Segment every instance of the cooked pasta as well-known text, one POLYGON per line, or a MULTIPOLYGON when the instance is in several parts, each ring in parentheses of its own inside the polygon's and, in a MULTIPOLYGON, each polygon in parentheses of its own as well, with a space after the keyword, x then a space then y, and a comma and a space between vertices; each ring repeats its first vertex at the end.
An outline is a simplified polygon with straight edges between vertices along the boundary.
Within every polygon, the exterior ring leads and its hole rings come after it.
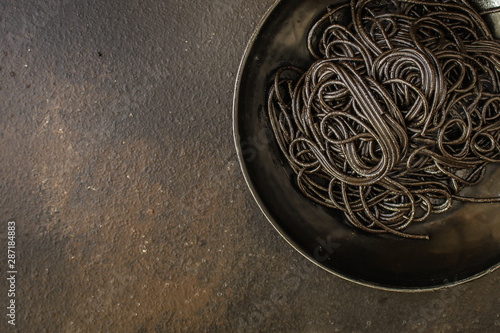
POLYGON ((482 202, 500 201, 500 198, 471 198, 460 195, 462 188, 480 183, 488 164, 500 162, 500 44, 493 37, 481 16, 466 1, 452 0, 439 2, 410 0, 353 1, 330 9, 312 27, 308 35, 307 46, 311 55, 316 59, 306 70, 287 65, 276 71, 268 96, 268 113, 277 144, 296 175, 296 184, 302 193, 316 203, 342 211, 352 226, 370 233, 387 233, 408 238, 427 239, 427 235, 411 234, 404 230, 412 223, 425 221, 432 213, 441 213, 449 209, 453 201, 482 202))

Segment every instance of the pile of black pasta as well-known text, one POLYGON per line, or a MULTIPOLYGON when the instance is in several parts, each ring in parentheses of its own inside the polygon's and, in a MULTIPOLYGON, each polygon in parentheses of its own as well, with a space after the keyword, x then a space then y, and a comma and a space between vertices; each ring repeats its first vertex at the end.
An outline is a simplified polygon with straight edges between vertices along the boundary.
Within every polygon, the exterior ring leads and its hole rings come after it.
POLYGON ((427 238, 427 236, 410 234, 403 230, 412 223, 424 221, 431 213, 441 213, 450 208, 453 200, 476 202, 500 201, 499 198, 469 198, 459 194, 464 187, 475 185, 483 178, 487 164, 500 161, 500 45, 493 37, 481 16, 466 1, 454 0, 443 1, 353 0, 346 4, 331 8, 311 29, 308 36, 308 49, 317 60, 306 70, 288 66, 278 69, 269 92, 268 107, 270 121, 279 147, 297 176, 296 181, 302 193, 317 203, 343 211, 348 222, 355 227, 371 233, 386 233, 409 238, 427 238))

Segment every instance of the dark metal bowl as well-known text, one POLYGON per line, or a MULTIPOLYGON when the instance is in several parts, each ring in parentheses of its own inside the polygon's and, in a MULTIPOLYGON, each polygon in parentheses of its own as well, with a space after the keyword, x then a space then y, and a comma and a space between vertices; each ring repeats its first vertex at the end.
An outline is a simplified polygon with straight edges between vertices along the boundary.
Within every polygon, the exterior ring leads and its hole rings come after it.
MULTIPOLYGON (((333 274, 354 282, 378 288, 405 291, 418 291, 436 289, 463 283, 479 277, 497 268, 500 262, 500 204, 464 204, 456 202, 448 212, 431 216, 426 222, 412 226, 406 231, 430 235, 430 241, 404 239, 395 237, 366 234, 350 227, 343 222, 344 217, 341 212, 317 205, 302 195, 295 185, 295 176, 282 155, 272 134, 266 109, 266 97, 275 70, 286 63, 305 68, 313 61, 306 50, 306 38, 309 28, 327 6, 342 1, 328 0, 288 0, 276 2, 268 12, 251 39, 241 64, 237 80, 234 103, 234 137, 243 173, 255 199, 266 216, 279 233, 298 251, 310 260, 333 274)), ((463 193, 479 197, 500 195, 500 168, 491 168, 480 185, 468 189, 463 193)), ((495 13, 486 17, 494 32, 498 29, 499 14, 495 13)), ((491 6, 493 1, 473 1, 480 10, 491 6)))

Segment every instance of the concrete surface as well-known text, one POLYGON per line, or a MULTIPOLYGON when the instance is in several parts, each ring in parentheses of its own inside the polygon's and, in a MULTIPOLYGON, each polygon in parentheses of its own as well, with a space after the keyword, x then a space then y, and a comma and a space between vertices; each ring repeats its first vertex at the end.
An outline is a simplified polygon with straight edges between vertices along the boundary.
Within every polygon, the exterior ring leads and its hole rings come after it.
POLYGON ((395 293, 371 289, 341 280, 308 262, 281 239, 261 213, 245 185, 233 148, 231 111, 234 81, 245 46, 258 22, 273 0, 196 0, 138 1, 0 0, 0 250, 3 254, 0 269, 1 332, 358 332, 500 332, 500 271, 450 290, 413 294, 395 293), (16 327, 7 324, 7 221, 16 221, 16 327))

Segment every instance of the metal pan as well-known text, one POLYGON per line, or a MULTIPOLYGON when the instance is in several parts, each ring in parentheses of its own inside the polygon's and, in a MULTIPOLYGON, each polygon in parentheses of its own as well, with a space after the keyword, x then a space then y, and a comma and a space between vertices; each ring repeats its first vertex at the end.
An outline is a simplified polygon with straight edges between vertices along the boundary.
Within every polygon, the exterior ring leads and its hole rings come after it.
MULTIPOLYGON (((425 223, 410 226, 408 232, 431 235, 429 241, 403 239, 390 236, 376 236, 357 231, 345 224, 343 214, 335 210, 318 206, 302 195, 295 186, 295 176, 280 153, 271 131, 265 106, 267 93, 275 70, 286 63, 304 68, 312 62, 306 47, 306 35, 311 25, 321 14, 327 6, 342 2, 333 0, 285 0, 277 2, 270 8, 251 39, 242 61, 237 79, 234 100, 234 138, 244 176, 255 199, 263 212, 275 228, 294 248, 311 261, 328 271, 345 279, 364 285, 384 289, 403 291, 416 291, 431 290, 459 284, 475 279, 497 268, 500 262, 500 204, 471 204, 455 203, 449 212, 434 215, 425 223)), ((491 168, 482 183, 470 189, 469 195, 480 196, 500 196, 500 168, 491 168)), ((500 31, 500 14, 494 12, 485 17, 493 32, 500 31)), ((473 1, 480 11, 497 6, 493 1, 473 1)))

